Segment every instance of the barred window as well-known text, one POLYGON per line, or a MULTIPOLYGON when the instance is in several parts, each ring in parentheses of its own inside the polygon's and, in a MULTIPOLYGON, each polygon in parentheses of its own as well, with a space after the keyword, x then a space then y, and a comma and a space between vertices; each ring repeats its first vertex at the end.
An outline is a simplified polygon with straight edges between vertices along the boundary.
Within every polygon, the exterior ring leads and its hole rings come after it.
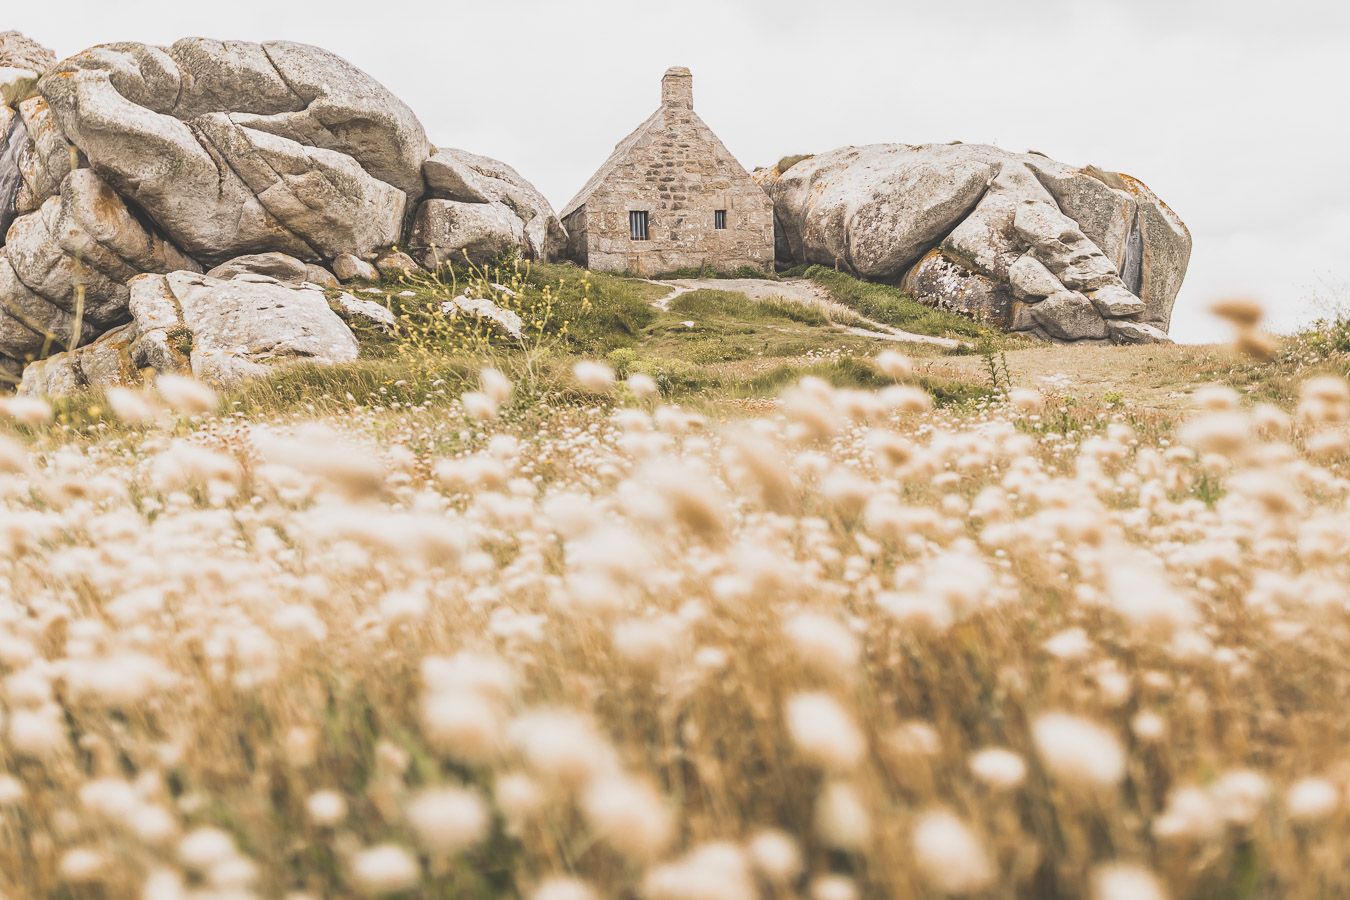
POLYGON ((648 234, 648 211, 629 211, 630 233, 630 239, 636 241, 645 241, 649 239, 648 234))
POLYGON ((716 210, 714 213, 714 228, 717 230, 725 230, 727 226, 727 210, 716 210))

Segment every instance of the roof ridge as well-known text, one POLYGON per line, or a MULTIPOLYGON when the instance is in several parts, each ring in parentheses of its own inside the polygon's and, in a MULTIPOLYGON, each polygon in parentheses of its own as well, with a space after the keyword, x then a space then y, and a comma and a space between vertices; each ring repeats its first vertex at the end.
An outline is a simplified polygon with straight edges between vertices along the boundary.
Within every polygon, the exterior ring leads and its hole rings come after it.
POLYGON ((582 206, 615 168, 624 157, 652 128, 658 122, 664 122, 665 107, 661 106, 628 135, 618 142, 610 155, 578 192, 562 209, 559 215, 560 219, 565 218, 582 206))

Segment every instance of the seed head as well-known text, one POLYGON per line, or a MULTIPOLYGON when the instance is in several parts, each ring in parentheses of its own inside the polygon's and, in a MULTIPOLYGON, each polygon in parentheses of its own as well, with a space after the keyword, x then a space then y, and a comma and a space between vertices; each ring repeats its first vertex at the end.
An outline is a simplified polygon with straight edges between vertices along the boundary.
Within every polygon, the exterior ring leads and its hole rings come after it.
POLYGON ((202 415, 215 411, 219 402, 216 392, 204 383, 189 377, 170 374, 161 374, 156 379, 154 385, 156 390, 170 407, 184 415, 202 415))
POLYGON ((607 393, 614 387, 615 377, 613 370, 606 364, 595 361, 580 361, 573 366, 573 374, 579 384, 585 389, 594 393, 607 393))
POLYGON ((887 377, 897 381, 911 377, 913 373, 913 364, 909 357, 892 350, 887 350, 878 354, 875 360, 876 367, 887 377))
POLYGON ((974 776, 994 790, 1010 790, 1018 787, 1024 782, 1026 774, 1026 765, 1022 757, 1010 750, 998 747, 989 747, 972 754, 968 764, 974 776))
POLYGON ((386 843, 361 850, 354 855, 351 865, 352 878, 358 888, 364 893, 371 896, 379 896, 411 890, 417 886, 421 876, 420 867, 414 856, 406 849, 398 845, 386 843))
POLYGON ((491 822, 487 805, 477 791, 463 787, 447 786, 422 790, 409 803, 406 815, 421 845, 434 854, 445 856, 457 853, 481 841, 486 835, 491 822))
POLYGON ((1296 822, 1309 823, 1321 821, 1330 817, 1337 811, 1341 802, 1340 793, 1332 783, 1323 778, 1309 777, 1295 782, 1286 792, 1285 803, 1289 817, 1296 822))
POLYGON ((310 795, 306 800, 306 810, 311 822, 320 827, 332 827, 338 824, 346 817, 347 809, 346 801, 340 793, 330 790, 321 790, 310 795))
POLYGON ((1064 713, 1045 713, 1035 718, 1032 728, 1034 742, 1045 766, 1056 776, 1069 785, 1092 787, 1112 787, 1124 777, 1126 760, 1124 752, 1117 737, 1099 724, 1080 717, 1064 713))
POLYGON ((1167 900, 1168 896, 1155 874, 1145 867, 1129 863, 1112 863, 1096 867, 1091 874, 1092 900, 1167 900))
POLYGON ((850 783, 842 781, 830 781, 824 786, 817 800, 815 814, 815 830, 826 844, 836 849, 848 852, 864 852, 871 838, 871 817, 857 789, 850 783))
POLYGON ((993 864, 981 840, 969 826, 949 810, 935 809, 921 814, 915 824, 912 837, 915 857, 918 867, 930 884, 944 893, 969 893, 982 890, 990 886, 996 874, 993 864))
POLYGON ((829 694, 812 692, 794 695, 787 701, 786 716, 789 734, 798 751, 810 762, 831 771, 847 771, 853 769, 862 761, 867 749, 866 739, 848 712, 829 694))

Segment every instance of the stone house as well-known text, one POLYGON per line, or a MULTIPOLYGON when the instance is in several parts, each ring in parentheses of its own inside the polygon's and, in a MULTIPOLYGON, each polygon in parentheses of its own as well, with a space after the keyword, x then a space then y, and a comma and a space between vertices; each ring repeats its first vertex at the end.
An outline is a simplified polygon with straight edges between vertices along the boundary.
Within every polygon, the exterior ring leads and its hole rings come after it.
POLYGON ((748 266, 769 271, 774 261, 773 203, 693 109, 692 75, 687 68, 669 68, 662 80, 662 106, 617 146, 611 156, 561 212, 569 236, 568 255, 579 264, 594 270, 625 271, 641 275, 653 275, 678 269, 708 267, 725 272, 748 266))

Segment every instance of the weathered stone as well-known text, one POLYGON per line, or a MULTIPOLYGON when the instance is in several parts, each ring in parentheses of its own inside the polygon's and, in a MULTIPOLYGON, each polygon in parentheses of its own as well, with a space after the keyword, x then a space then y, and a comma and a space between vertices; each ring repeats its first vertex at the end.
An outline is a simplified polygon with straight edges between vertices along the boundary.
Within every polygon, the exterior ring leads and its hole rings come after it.
POLYGON ((1063 287, 1057 278, 1038 260, 1030 254, 1025 254, 1009 267, 1008 274, 1015 295, 1024 299, 1032 300, 1045 298, 1061 291, 1063 287))
POLYGON ((228 281, 188 272, 176 272, 161 276, 143 276, 131 282, 132 306, 138 337, 131 354, 138 364, 154 367, 175 367, 185 354, 194 376, 225 385, 264 374, 274 365, 295 362, 330 364, 355 360, 359 349, 354 335, 328 305, 323 290, 311 285, 292 287, 264 277, 244 275, 228 281))
POLYGON ((352 254, 340 254, 332 260, 332 267, 334 275, 342 281, 360 280, 369 281, 378 280, 379 276, 378 270, 370 263, 352 254))
POLYGON ((487 203, 494 199, 490 194, 485 179, 460 158, 460 152, 451 148, 438 148, 423 165, 423 174, 432 197, 469 203, 487 203))
POLYGON ((39 396, 61 396, 84 390, 138 384, 141 377, 131 357, 130 348, 136 335, 135 324, 127 324, 110 330, 91 343, 71 351, 58 353, 30 364, 24 370, 18 393, 39 396))
POLYGON ((414 220, 409 246, 420 262, 429 269, 435 269, 446 263, 468 261, 479 265, 487 263, 520 247, 524 238, 524 230, 520 219, 505 205, 498 202, 474 203, 449 200, 431 199, 422 203, 414 220))
POLYGON ((773 264, 773 206, 764 193, 692 108, 692 77, 687 69, 673 68, 662 79, 662 106, 618 145, 612 155, 561 212, 568 235, 568 254, 582 265, 599 270, 626 270, 644 275, 703 266, 726 270, 747 267, 766 269, 773 264), (634 240, 630 233, 630 212, 645 212, 647 240, 634 240))
POLYGON ((1053 338, 1066 341, 1107 338, 1109 334, 1107 322, 1098 314, 1089 300, 1080 294, 1069 292, 1062 292, 1046 299, 1030 308, 1031 318, 1053 338))
MULTIPOLYGON (((47 199, 38 211, 14 220, 3 251, 17 278, 27 290, 57 308, 73 315, 82 302, 82 320, 102 330, 126 320, 129 293, 125 282, 139 273, 195 269, 197 264, 161 238, 148 231, 108 185, 89 169, 77 169, 64 178, 59 195, 47 199)), ((12 349, 0 344, 0 352, 15 356, 12 349)))
MULTIPOLYGON (((992 147, 973 145, 910 146, 893 144, 843 148, 797 162, 785 171, 767 170, 758 178, 774 199, 780 262, 836 265, 863 277, 912 286, 923 301, 986 314, 991 307, 999 310, 992 322, 1012 328, 1012 306, 994 302, 992 289, 971 294, 970 282, 956 274, 961 269, 1027 301, 1064 293, 1092 294, 1106 315, 1141 315, 1146 321, 1166 322, 1188 260, 1190 240, 1179 220, 1135 179, 1091 168, 1076 169, 1035 154, 1014 154, 992 147)), ((1072 330, 1101 332, 1106 326, 1079 323, 1072 330)))
POLYGON ((186 374, 191 372, 192 335, 183 321, 182 309, 165 276, 146 274, 133 279, 129 282, 130 298, 129 304, 136 333, 130 352, 134 364, 143 369, 151 369, 159 373, 186 374))
POLYGON ((402 103, 363 73, 325 50, 282 42, 262 44, 185 39, 166 49, 129 43, 103 45, 63 60, 38 82, 63 131, 116 190, 142 207, 181 248, 211 264, 253 252, 277 251, 315 262, 343 252, 365 253, 398 241, 410 193, 415 200, 422 190, 421 164, 430 150, 420 125, 402 103))
MULTIPOLYGON (((410 108, 366 73, 330 51, 314 46, 291 42, 267 42, 260 45, 269 62, 292 97, 293 108, 274 115, 239 119, 242 125, 349 156, 374 177, 403 191, 410 211, 426 189, 421 168, 433 149, 422 125, 410 108)), ((176 42, 172 50, 179 52, 197 39, 176 42)))
POLYGON ((1011 221, 1013 229, 1024 245, 1039 248, 1060 245, 1067 249, 1069 244, 1077 241, 1081 233, 1075 222, 1049 203, 1028 199, 1018 205, 1011 221))
POLYGON ((441 310, 449 315, 467 315, 489 323, 509 336, 519 339, 523 335, 521 318, 516 312, 503 308, 489 298, 472 297, 465 293, 442 303, 441 310))
POLYGON ((439 148, 424 165, 423 170, 432 198, 476 204, 498 203, 507 207, 519 222, 519 229, 512 227, 511 232, 520 231, 517 247, 526 258, 549 261, 558 258, 565 249, 567 235, 547 199, 513 168, 497 160, 453 148, 439 148))
POLYGON ((1044 298, 1029 298, 1025 300, 1013 300, 1010 307, 1008 328, 1012 331, 1019 332, 1041 332, 1040 327, 1032 315, 1031 311, 1035 303, 1044 298))
POLYGON ((1172 343, 1170 337, 1159 327, 1143 322, 1119 319, 1107 321, 1111 339, 1117 343, 1132 344, 1163 343, 1172 343))
MULTIPOLYGON (((72 313, 56 306, 26 287, 18 278, 6 256, 0 253, 0 356, 26 362, 38 358, 49 352, 69 346, 74 323, 72 313)), ((91 341, 98 333, 98 328, 86 320, 82 326, 79 344, 91 341)))
POLYGON ((22 121, 17 112, 6 105, 0 103, 0 247, 2 247, 9 227, 18 212, 16 208, 21 195, 26 189, 19 167, 19 160, 28 143, 26 131, 22 121))
POLYGON ((901 285, 902 289, 918 302, 967 315, 977 320, 1007 327, 1010 320, 1012 296, 1007 288, 951 259, 940 250, 934 249, 927 254, 907 274, 901 285))
POLYGON ((1120 179, 1135 201, 1137 214, 1131 242, 1137 247, 1133 252, 1137 259, 1132 268, 1127 260, 1127 274, 1133 267, 1137 272, 1137 295, 1145 302, 1146 308, 1143 319, 1166 331, 1169 325, 1175 296, 1179 291, 1188 266, 1192 245, 1190 233, 1180 218, 1143 183, 1129 176, 1121 175, 1120 179))
POLYGON ((326 268, 313 264, 305 264, 305 280, 320 287, 335 289, 340 287, 340 281, 326 268))
POLYGON ((802 160, 780 174, 776 169, 761 171, 759 179, 772 198, 790 261, 841 266, 868 278, 891 281, 898 279, 976 207, 999 168, 988 154, 972 153, 966 146, 938 145, 919 147, 895 144, 844 148, 802 160))
POLYGON ((1134 215, 1134 202, 1128 193, 1104 180, 1112 176, 1092 167, 1075 168, 1029 153, 1024 160, 1062 212, 1074 221, 1083 234, 1111 260, 1117 271, 1124 271, 1127 245, 1134 215))
POLYGON ((385 331, 392 330, 396 323, 395 316, 389 308, 369 300, 359 299, 345 292, 338 296, 334 302, 338 314, 348 322, 357 317, 369 324, 373 324, 385 331))
POLYGON ((380 275, 393 278, 410 276, 420 272, 421 268, 413 258, 404 252, 395 250, 386 250, 378 255, 373 265, 380 275))
POLYGON ((284 283, 299 284, 307 280, 307 268, 304 262, 285 254, 274 252, 237 257, 211 269, 206 274, 210 277, 225 280, 229 280, 244 274, 267 276, 284 283))
POLYGON ((57 194, 65 178, 80 160, 72 145, 64 137, 46 101, 39 96, 23 101, 18 107, 27 140, 18 157, 18 168, 25 187, 15 202, 16 213, 23 214, 38 209, 45 200, 57 194))
POLYGON ((1145 304, 1129 291, 1118 285, 1109 284, 1097 290, 1090 291, 1087 295, 1101 316, 1105 318, 1115 318, 1137 316, 1145 311, 1145 304))
POLYGON ((17 394, 33 396, 63 396, 78 392, 84 387, 74 362, 67 354, 63 352, 29 364, 24 368, 21 381, 17 389, 17 394))
POLYGON ((49 68, 57 61, 53 52, 20 32, 14 30, 0 31, 0 67, 8 67, 31 70, 40 74, 49 68))

